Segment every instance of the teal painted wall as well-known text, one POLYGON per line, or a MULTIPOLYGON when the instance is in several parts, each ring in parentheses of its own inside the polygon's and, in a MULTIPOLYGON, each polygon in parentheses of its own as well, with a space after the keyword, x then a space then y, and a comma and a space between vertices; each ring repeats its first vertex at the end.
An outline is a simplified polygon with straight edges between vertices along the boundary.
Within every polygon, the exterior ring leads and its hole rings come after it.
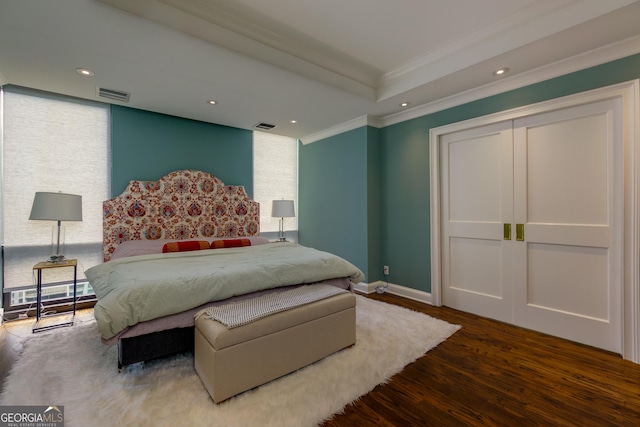
POLYGON ((430 283, 430 255, 429 172, 429 156, 428 129, 419 121, 410 121, 402 125, 381 129, 383 174, 382 183, 383 204, 381 208, 383 217, 381 262, 390 267, 389 281, 396 284, 427 291, 426 285, 430 283))
POLYGON ((368 128, 365 127, 328 138, 320 142, 299 146, 299 242, 303 245, 333 253, 345 258, 358 267, 368 276, 368 211, 368 171, 367 138, 368 128))
POLYGON ((613 84, 640 78, 640 54, 626 58, 476 101, 404 122, 381 129, 382 168, 383 172, 382 185, 383 200, 382 207, 383 222, 381 263, 390 265, 390 282, 431 293, 429 187, 429 132, 431 128, 589 90, 613 84))
POLYGON ((382 230, 383 218, 381 209, 382 203, 382 179, 383 175, 381 167, 382 158, 381 143, 381 134, 380 129, 367 127, 367 213, 368 217, 367 221, 368 251, 368 268, 367 277, 369 282, 374 282, 383 278, 381 256, 382 252, 382 230))
POLYGON ((113 105, 111 110, 112 172, 111 192, 113 196, 120 194, 126 187, 130 180, 147 180, 154 181, 173 171, 181 169, 193 169, 205 171, 213 174, 229 185, 243 185, 251 197, 253 193, 252 147, 252 131, 196 121, 151 112, 113 105))

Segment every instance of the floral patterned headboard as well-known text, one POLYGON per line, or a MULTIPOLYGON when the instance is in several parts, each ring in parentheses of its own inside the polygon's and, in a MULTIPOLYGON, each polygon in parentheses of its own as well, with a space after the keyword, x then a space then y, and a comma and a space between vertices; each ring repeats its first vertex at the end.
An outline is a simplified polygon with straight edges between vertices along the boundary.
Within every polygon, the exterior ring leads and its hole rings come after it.
POLYGON ((157 181, 131 181, 126 189, 121 195, 103 202, 103 256, 105 262, 109 260, 116 247, 121 243, 128 240, 187 239, 201 238, 253 236, 259 234, 259 204, 249 198, 243 186, 228 186, 214 176, 205 172, 193 170, 181 170, 169 174, 157 181))

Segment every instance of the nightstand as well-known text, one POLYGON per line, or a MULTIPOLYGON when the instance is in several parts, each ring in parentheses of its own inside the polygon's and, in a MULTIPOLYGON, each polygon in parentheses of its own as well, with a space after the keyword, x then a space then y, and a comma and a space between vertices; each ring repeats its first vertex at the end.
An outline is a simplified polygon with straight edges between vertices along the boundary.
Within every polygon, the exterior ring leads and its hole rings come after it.
MULTIPOLYGON (((37 332, 65 326, 73 326, 76 312, 77 282, 77 260, 72 259, 60 262, 40 262, 33 267, 33 270, 37 271, 37 296, 36 321, 31 332, 37 332), (63 323, 49 324, 42 326, 38 326, 42 316, 41 310, 42 302, 42 271, 48 269, 59 268, 63 268, 65 267, 73 267, 73 283, 74 287, 73 304, 73 310, 71 320, 63 323)), ((59 315, 68 315, 68 313, 60 313, 59 315)), ((48 318, 54 316, 46 316, 48 318)))

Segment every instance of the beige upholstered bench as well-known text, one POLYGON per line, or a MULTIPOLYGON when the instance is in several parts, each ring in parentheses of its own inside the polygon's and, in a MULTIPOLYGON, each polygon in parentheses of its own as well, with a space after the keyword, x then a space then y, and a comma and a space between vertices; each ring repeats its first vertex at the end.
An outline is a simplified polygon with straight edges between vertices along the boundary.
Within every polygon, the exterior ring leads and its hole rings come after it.
POLYGON ((285 375, 321 359, 337 351, 355 344, 356 303, 354 295, 347 292, 272 315, 245 325, 230 329, 200 313, 195 322, 195 368, 210 395, 216 403, 285 375))

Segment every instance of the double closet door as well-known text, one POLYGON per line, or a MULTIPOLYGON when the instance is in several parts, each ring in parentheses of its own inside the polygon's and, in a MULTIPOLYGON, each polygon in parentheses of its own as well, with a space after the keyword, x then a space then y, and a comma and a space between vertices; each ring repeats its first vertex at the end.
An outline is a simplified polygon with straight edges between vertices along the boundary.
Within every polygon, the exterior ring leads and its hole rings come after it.
POLYGON ((619 118, 620 102, 614 99, 539 114, 442 135, 440 141, 442 295, 443 305, 620 353, 622 349, 623 231, 624 217, 622 130, 619 118))

